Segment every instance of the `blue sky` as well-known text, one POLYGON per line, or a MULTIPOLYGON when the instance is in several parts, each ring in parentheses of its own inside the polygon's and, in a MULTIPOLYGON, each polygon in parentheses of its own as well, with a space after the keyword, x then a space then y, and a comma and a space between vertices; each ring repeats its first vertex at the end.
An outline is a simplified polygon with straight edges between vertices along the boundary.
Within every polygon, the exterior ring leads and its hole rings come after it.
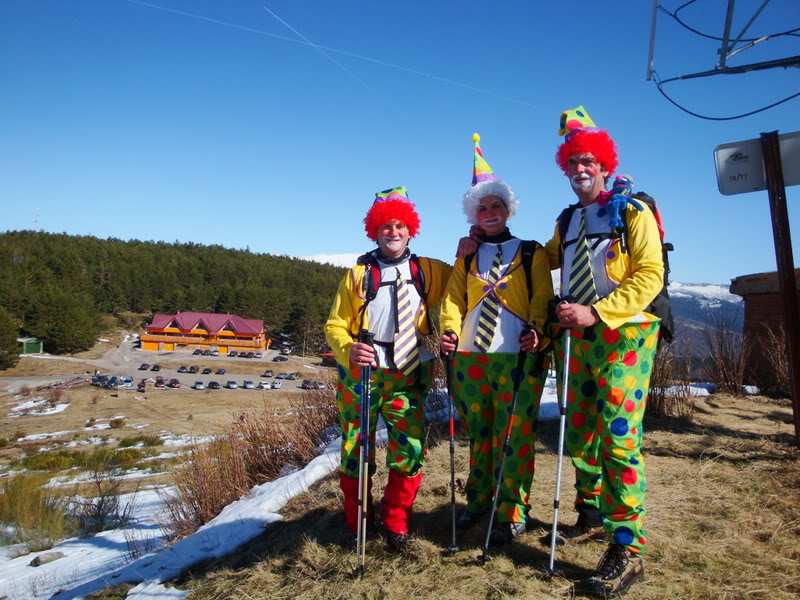
MULTIPOLYGON (((44 231, 144 240, 188 241, 288 255, 356 253, 370 248, 360 223, 377 190, 405 184, 423 220, 421 235, 411 244, 415 252, 450 260, 458 237, 467 230, 460 199, 471 181, 472 131, 481 133, 483 153, 498 175, 514 187, 522 206, 510 225, 516 236, 547 241, 560 209, 575 199, 554 161, 560 111, 583 103, 598 125, 609 130, 620 148, 620 172, 633 174, 638 186, 658 199, 674 251, 671 276, 678 281, 725 283, 736 275, 776 269, 766 191, 727 197, 717 191, 712 150, 720 143, 755 138, 763 131, 800 131, 800 98, 745 119, 712 123, 688 115, 669 104, 645 78, 651 5, 647 0, 551 2, 428 2, 267 0, 0 0, 0 202, 3 208, 2 230, 32 229, 35 217, 44 231)), ((670 83, 666 89, 678 102, 699 113, 721 117, 747 112, 800 91, 800 71, 783 69, 670 83)), ((714 68, 718 42, 697 38, 662 13, 658 17, 655 66, 662 78, 714 68)), ((800 27, 798 0, 773 0, 750 31, 754 36, 800 27)), ((692 26, 715 35, 722 33, 725 2, 700 0, 680 13, 692 26)), ((797 55, 800 37, 784 37, 758 45, 731 60, 732 65, 797 55)), ((796 266, 800 263, 800 189, 787 188, 796 266)), ((738 1, 734 28, 737 32, 762 2, 738 1)), ((684 2, 662 0, 671 11, 684 2)))

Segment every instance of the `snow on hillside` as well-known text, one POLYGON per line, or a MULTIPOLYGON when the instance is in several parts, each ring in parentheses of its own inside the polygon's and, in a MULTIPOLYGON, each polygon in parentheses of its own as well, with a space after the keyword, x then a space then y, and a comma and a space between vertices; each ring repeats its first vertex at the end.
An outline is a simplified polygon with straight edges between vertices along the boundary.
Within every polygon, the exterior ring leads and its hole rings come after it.
POLYGON ((728 285, 714 284, 699 284, 683 283, 674 281, 669 284, 668 290, 671 298, 687 298, 694 299, 706 308, 715 308, 719 307, 721 301, 736 304, 741 302, 742 298, 730 293, 728 285))

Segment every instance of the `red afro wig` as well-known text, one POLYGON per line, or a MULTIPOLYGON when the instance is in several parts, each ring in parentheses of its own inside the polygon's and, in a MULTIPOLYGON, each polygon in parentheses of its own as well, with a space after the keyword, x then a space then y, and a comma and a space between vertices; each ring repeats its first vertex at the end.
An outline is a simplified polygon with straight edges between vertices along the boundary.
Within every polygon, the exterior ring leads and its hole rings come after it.
POLYGON ((564 143, 560 145, 556 154, 556 161, 564 173, 568 174, 568 162, 571 155, 591 153, 597 161, 610 175, 614 173, 618 165, 616 144, 606 131, 598 129, 584 129, 573 132, 564 143))
POLYGON ((409 238, 413 238, 418 234, 420 225, 420 220, 413 203, 397 199, 390 199, 375 202, 368 212, 364 220, 367 237, 376 242, 379 228, 384 225, 396 220, 406 225, 409 231, 409 238))

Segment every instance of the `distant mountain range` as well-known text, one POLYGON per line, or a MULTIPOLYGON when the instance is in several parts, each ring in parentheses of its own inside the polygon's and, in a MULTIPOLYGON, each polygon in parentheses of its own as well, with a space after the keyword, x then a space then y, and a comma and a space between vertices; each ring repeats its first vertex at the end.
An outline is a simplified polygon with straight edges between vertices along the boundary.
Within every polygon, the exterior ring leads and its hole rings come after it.
POLYGON ((672 281, 668 289, 676 330, 676 340, 687 339, 690 348, 696 350, 702 347, 703 337, 702 333, 708 326, 715 327, 725 324, 726 328, 741 331, 743 324, 743 298, 730 293, 728 285, 714 284, 691 284, 672 281))

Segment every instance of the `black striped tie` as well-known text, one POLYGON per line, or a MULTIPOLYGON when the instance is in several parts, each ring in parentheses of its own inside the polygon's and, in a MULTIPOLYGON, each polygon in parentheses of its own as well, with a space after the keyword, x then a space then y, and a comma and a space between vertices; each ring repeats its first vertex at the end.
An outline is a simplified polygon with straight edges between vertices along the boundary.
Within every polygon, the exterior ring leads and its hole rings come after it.
POLYGON ((496 330, 500 309, 498 301, 494 293, 494 287, 499 279, 501 270, 502 258, 502 247, 498 244, 497 251, 487 278, 489 288, 491 288, 489 292, 484 298, 481 305, 474 344, 480 350, 484 352, 488 352, 496 330))
POLYGON ((408 375, 414 371, 420 363, 420 356, 418 347, 408 283, 402 278, 400 271, 397 269, 396 289, 396 300, 397 332, 394 339, 394 362, 397 369, 408 375))
POLYGON ((568 285, 569 295, 575 298, 576 303, 589 306, 598 301, 591 268, 591 256, 585 230, 585 209, 581 209, 578 236, 576 240, 568 285))

